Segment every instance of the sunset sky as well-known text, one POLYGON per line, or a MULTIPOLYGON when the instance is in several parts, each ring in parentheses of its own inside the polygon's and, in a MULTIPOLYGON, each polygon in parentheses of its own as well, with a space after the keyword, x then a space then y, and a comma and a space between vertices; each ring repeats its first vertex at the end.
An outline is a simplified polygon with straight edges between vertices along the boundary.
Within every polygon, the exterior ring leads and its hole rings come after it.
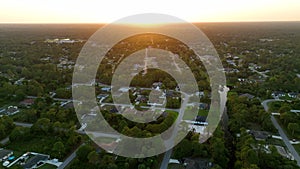
POLYGON ((160 13, 172 15, 191 22, 221 22, 244 21, 300 21, 300 0, 215 0, 183 0, 179 1, 171 0, 103 0, 19 0, 0 0, 0 23, 108 23, 129 15, 144 13, 160 13))

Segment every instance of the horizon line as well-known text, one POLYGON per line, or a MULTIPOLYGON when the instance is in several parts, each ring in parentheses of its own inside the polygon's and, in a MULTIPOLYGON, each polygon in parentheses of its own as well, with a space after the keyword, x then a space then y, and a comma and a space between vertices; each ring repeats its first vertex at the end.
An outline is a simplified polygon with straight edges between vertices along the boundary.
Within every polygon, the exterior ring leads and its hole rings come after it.
MULTIPOLYGON (((252 20, 254 21, 206 21, 188 22, 193 24, 206 23, 263 23, 286 22, 300 22, 300 20, 274 20, 258 21, 252 20)), ((109 22, 102 22, 104 23, 98 22, 100 23, 96 22, 0 22, 0 24, 32 24, 30 25, 37 24, 97 24, 101 25, 110 24, 109 22)), ((177 23, 167 23, 170 24, 179 24, 177 23)), ((113 23, 112 21, 111 23, 113 23)))

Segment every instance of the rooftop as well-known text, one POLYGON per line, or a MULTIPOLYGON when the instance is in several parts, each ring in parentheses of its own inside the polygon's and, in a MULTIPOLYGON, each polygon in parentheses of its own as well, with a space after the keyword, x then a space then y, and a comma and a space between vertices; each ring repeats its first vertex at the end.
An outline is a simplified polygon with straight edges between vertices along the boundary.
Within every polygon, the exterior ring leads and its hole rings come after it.
POLYGON ((1 160, 5 157, 6 157, 12 153, 13 153, 13 151, 4 149, 0 149, 0 160, 1 160))
POLYGON ((25 169, 29 169, 32 168, 40 162, 44 161, 49 159, 49 155, 37 154, 39 155, 36 155, 29 159, 23 166, 25 169))

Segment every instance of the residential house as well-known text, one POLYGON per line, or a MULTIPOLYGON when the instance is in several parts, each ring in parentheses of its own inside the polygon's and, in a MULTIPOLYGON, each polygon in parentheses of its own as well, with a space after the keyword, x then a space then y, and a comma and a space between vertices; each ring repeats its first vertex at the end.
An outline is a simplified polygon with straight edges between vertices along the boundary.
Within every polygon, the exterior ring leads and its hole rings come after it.
POLYGON ((277 97, 275 98, 280 97, 285 97, 286 95, 286 93, 280 91, 276 91, 271 94, 272 96, 273 97, 277 97))
POLYGON ((36 154, 38 155, 35 155, 26 161, 27 162, 23 165, 24 169, 34 169, 40 167, 43 163, 44 165, 45 161, 49 160, 50 156, 48 155, 40 154, 36 154))
POLYGON ((20 105, 25 107, 29 107, 34 104, 34 99, 26 99, 24 100, 19 103, 20 105))
POLYGON ((254 98, 255 98, 255 96, 248 93, 244 93, 246 94, 241 94, 240 97, 245 97, 249 99, 250 100, 254 98))
POLYGON ((9 156, 13 155, 13 151, 0 148, 0 162, 5 161, 7 159, 8 159, 9 156))
POLYGON ((19 110, 17 106, 9 106, 6 111, 6 115, 13 115, 19 112, 19 110))
POLYGON ((99 100, 107 98, 109 95, 107 94, 99 94, 97 97, 97 99, 101 99, 99 100))
POLYGON ((199 109, 204 110, 210 109, 209 108, 209 104, 200 102, 199 105, 199 109))
POLYGON ((184 164, 187 166, 184 168, 191 169, 209 169, 213 168, 213 164, 209 159, 195 158, 196 159, 192 158, 187 158, 185 159, 184 160, 184 164))
POLYGON ((138 95, 136 99, 134 100, 137 102, 143 102, 143 103, 147 102, 148 98, 146 96, 142 95, 138 95))
POLYGON ((290 92, 289 94, 288 92, 288 96, 291 98, 297 98, 298 97, 298 93, 294 92, 290 92))
POLYGON ((69 101, 61 103, 61 107, 63 107, 65 109, 73 109, 74 108, 73 101, 69 101))
POLYGON ((111 91, 111 87, 102 87, 101 90, 103 92, 110 92, 111 91))
POLYGON ((265 131, 261 131, 251 130, 249 133, 256 139, 254 140, 261 141, 265 141, 266 139, 271 137, 271 134, 270 133, 265 131))
POLYGON ((194 125, 202 125, 207 126, 208 124, 208 122, 206 122, 207 117, 205 116, 197 116, 195 119, 194 125))
POLYGON ((162 82, 156 82, 155 83, 154 82, 152 86, 154 89, 158 89, 162 87, 162 82))

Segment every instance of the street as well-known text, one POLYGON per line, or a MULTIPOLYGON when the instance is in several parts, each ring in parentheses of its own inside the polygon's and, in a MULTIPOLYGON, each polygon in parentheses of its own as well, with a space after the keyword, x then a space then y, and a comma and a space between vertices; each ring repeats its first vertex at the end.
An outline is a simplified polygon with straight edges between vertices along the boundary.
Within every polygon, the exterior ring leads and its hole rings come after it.
MULTIPOLYGON (((278 131, 280 135, 281 136, 283 141, 291 154, 292 154, 294 158, 297 162, 298 166, 300 166, 300 159, 299 155, 290 142, 289 138, 286 135, 281 127, 278 123, 274 116, 272 114, 271 116, 271 120, 274 126, 278 131)), ((266 112, 268 112, 269 109, 268 104, 268 103, 272 102, 281 101, 283 100, 279 100, 271 99, 270 100, 266 100, 262 102, 262 104, 266 112)))

